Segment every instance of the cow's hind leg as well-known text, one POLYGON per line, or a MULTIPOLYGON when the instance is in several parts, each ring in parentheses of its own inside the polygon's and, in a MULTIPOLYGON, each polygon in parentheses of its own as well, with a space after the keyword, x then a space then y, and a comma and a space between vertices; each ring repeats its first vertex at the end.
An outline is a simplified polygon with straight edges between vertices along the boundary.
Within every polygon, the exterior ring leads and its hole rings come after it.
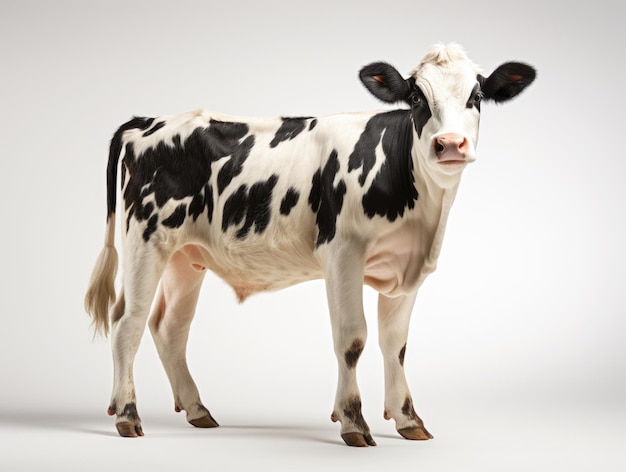
POLYGON ((199 294, 205 271, 203 267, 192 264, 188 257, 181 252, 177 252, 171 258, 163 274, 158 299, 149 323, 150 329, 172 388, 176 412, 185 411, 188 422, 194 426, 206 428, 219 426, 201 402, 197 387, 188 369, 186 358, 186 348, 189 330, 194 315, 199 294))
POLYGON ((362 289, 363 285, 363 272, 358 268, 363 267, 363 250, 358 244, 347 243, 339 247, 334 247, 328 257, 325 272, 326 285, 333 335, 334 348, 338 363, 338 383, 334 408, 331 418, 333 422, 339 421, 341 425, 341 437, 347 445, 363 447, 376 445, 370 433, 370 429, 362 415, 360 394, 357 383, 356 368, 358 360, 365 345, 367 330, 363 309, 362 289))
POLYGON ((133 376, 133 364, 145 327, 150 308, 165 262, 161 252, 149 244, 139 248, 126 248, 124 259, 125 266, 123 294, 112 309, 112 345, 114 368, 114 385, 108 412, 111 416, 116 415, 116 426, 120 435, 126 437, 143 436, 141 421, 137 412, 136 397, 133 376))
POLYGON ((410 316, 415 300, 415 294, 390 298, 380 294, 379 299, 379 341, 384 360, 385 388, 385 406, 384 415, 385 419, 394 419, 397 431, 406 439, 417 440, 431 439, 432 435, 426 430, 421 420, 414 410, 412 398, 406 381, 404 369, 404 361, 410 316))

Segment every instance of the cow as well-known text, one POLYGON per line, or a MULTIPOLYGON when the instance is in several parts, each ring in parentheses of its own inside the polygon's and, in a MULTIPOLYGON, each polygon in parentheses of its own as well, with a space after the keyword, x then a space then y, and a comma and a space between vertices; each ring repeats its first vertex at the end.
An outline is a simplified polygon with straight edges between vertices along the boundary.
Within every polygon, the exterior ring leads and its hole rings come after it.
POLYGON ((367 285, 378 291, 379 343, 384 360, 384 419, 394 419, 397 432, 408 440, 432 439, 415 409, 403 369, 409 322, 418 288, 436 267, 449 214, 464 168, 475 159, 482 102, 504 103, 521 93, 537 76, 534 68, 522 62, 506 62, 487 77, 469 60, 461 45, 434 45, 406 79, 390 64, 378 61, 360 69, 360 79, 368 91, 383 102, 406 104, 401 108, 313 117, 241 118, 204 111, 155 118, 135 117, 120 127, 111 140, 107 172, 107 215, 104 247, 97 259, 85 298, 86 311, 92 316, 96 332, 108 336, 110 326, 114 366, 114 383, 108 414, 114 417, 118 433, 125 438, 144 435, 136 405, 132 366, 145 326, 149 327, 172 388, 176 412, 185 411, 188 423, 203 429, 219 425, 204 405, 186 364, 186 343, 204 275, 209 269, 232 287, 240 303, 255 293, 277 290, 314 279, 324 279, 338 370, 338 383, 331 421, 341 423, 341 438, 350 446, 375 446, 363 414, 355 369, 367 338, 362 286, 367 285), (118 298, 114 288, 118 262, 115 235, 118 163, 123 151, 121 169, 123 282, 118 298))

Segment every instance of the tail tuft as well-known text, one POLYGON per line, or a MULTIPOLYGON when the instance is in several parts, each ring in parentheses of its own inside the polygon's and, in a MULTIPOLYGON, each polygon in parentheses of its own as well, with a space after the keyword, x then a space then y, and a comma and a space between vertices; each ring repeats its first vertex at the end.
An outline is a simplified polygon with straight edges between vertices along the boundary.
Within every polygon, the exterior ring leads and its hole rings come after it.
MULTIPOLYGON (((109 308, 116 301, 115 286, 115 281, 118 265, 118 254, 115 248, 112 244, 107 244, 100 253, 94 267, 88 289, 85 298, 85 310, 92 316, 95 327, 95 334, 100 334, 107 338, 109 331, 109 308)), ((113 227, 115 219, 115 213, 109 219, 108 227, 113 227)))

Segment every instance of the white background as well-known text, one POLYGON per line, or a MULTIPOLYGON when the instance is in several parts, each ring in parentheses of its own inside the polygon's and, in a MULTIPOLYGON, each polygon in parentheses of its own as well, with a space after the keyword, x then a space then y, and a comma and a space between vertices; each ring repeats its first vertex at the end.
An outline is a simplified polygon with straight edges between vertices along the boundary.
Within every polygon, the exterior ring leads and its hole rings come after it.
POLYGON ((149 466, 154 470, 170 470, 176 466, 220 470, 314 470, 395 468, 426 470, 626 470, 626 305, 624 83, 626 64, 623 2, 382 1, 132 2, 1 1, 0 6, 0 196, 2 233, 0 363, 0 469, 8 470, 105 470, 149 466), (189 362, 205 402, 222 427, 215 430, 196 430, 174 413, 169 387, 149 335, 145 337, 135 362, 138 405, 147 436, 136 440, 119 439, 106 412, 113 375, 108 340, 93 339, 81 300, 104 236, 106 160, 111 133, 133 115, 152 116, 202 108, 240 115, 318 115, 382 107, 357 80, 358 69, 371 61, 386 60, 405 73, 415 66, 432 43, 458 41, 487 73, 507 60, 523 60, 538 68, 538 79, 522 96, 507 105, 483 107, 478 161, 466 170, 451 216, 438 270, 422 286, 412 321, 406 365, 417 409, 436 439, 420 444, 402 440, 382 417, 382 367, 376 341, 375 293, 365 290, 370 339, 359 366, 364 413, 380 446, 359 451, 342 446, 338 426, 330 423, 336 372, 323 284, 315 281, 274 294, 258 295, 239 306, 231 289, 213 277, 207 277, 190 337, 189 362))

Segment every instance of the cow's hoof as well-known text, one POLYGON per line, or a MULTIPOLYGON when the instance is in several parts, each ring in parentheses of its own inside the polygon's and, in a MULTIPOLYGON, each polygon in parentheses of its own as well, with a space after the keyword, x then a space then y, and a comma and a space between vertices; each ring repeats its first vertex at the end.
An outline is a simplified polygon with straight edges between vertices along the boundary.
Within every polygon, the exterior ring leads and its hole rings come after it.
POLYGON ((357 432, 343 433, 341 436, 344 441, 348 446, 357 447, 361 447, 376 446, 376 442, 375 442, 370 434, 365 435, 361 433, 357 432))
POLYGON ((116 423, 116 427, 118 432, 120 436, 125 437, 133 437, 144 436, 141 425, 130 422, 125 421, 125 422, 116 423))
POLYGON ((406 439, 411 440, 426 440, 433 439, 433 436, 423 427, 411 427, 409 428, 399 429, 398 433, 406 439))
POLYGON ((219 425, 211 415, 207 415, 200 418, 189 420, 189 423, 194 426, 200 428, 211 428, 218 427, 219 425))

